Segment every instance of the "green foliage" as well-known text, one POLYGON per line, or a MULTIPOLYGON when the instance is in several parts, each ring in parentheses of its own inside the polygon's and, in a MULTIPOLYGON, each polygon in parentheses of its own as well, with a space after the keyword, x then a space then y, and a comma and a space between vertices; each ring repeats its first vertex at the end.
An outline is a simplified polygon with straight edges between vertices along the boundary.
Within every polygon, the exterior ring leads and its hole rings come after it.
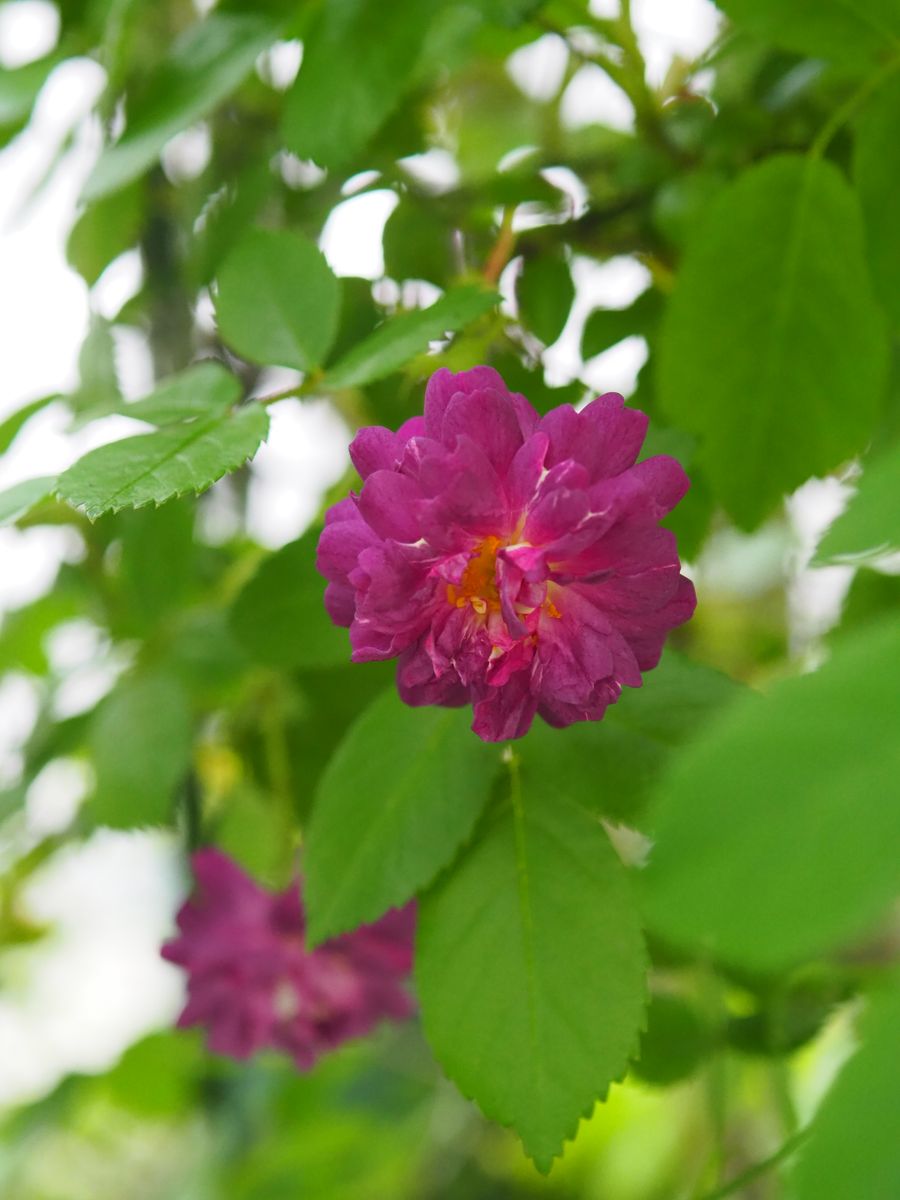
POLYGON ((811 1132, 790 1179, 796 1200, 854 1200, 862 1196, 890 1198, 900 1190, 900 1149, 896 1133, 896 1115, 900 1106, 900 989, 896 980, 873 997, 862 1025, 863 1045, 844 1068, 811 1125, 811 1132))
POLYGON ((873 300, 864 258, 857 200, 835 167, 811 157, 778 156, 750 169, 715 199, 690 245, 665 319, 658 372, 661 403, 672 420, 702 437, 702 465, 719 498, 740 526, 754 529, 784 494, 813 474, 825 474, 865 445, 879 414, 885 381, 887 348, 883 319, 873 300))
POLYGON ((256 452, 268 429, 268 416, 259 405, 249 405, 229 414, 168 425, 154 433, 132 437, 91 451, 61 475, 56 486, 58 495, 93 519, 104 513, 151 503, 158 504, 185 493, 203 491, 224 474, 239 467, 256 452))
POLYGON ((897 284, 900 267, 900 233, 891 217, 897 179, 900 174, 900 149, 895 135, 900 114, 900 82, 894 77, 883 86, 862 113, 854 141, 853 175, 858 190, 864 218, 869 263, 873 282, 895 330, 900 322, 900 289, 897 284))
POLYGON ((471 737, 469 713, 457 710, 404 708, 393 689, 366 710, 337 749, 319 785, 306 840, 306 896, 309 909, 309 936, 315 943, 376 918, 389 908, 401 905, 427 886, 468 838, 488 796, 498 763, 497 752, 471 737))
POLYGON ((38 503, 48 497, 52 492, 56 483, 55 477, 36 477, 12 486, 0 493, 0 525, 13 523, 29 511, 38 503))
POLYGON ((208 359, 188 368, 184 371, 161 382, 148 396, 124 405, 122 411, 127 415, 159 426, 172 424, 196 418, 209 418, 222 415, 240 399, 240 386, 238 380, 219 363, 208 359))
POLYGON ((189 765, 192 733, 190 710, 183 689, 170 674, 158 673, 128 676, 120 682, 99 708, 91 724, 89 738, 96 778, 94 791, 90 799, 91 814, 97 823, 123 828, 167 822, 174 809, 176 788, 185 776, 189 765))
POLYGON ((831 526, 817 550, 816 559, 817 564, 871 554, 881 554, 900 549, 900 507, 896 501, 900 492, 900 445, 894 445, 865 467, 856 496, 851 500, 848 508, 831 526))
POLYGON ((403 4, 385 5, 378 0, 346 0, 341 4, 323 4, 305 44, 303 68, 294 84, 285 104, 283 131, 286 144, 299 157, 312 159, 324 167, 340 167, 360 153, 409 88, 427 30, 436 8, 429 0, 410 0, 403 4))
POLYGON ((185 31, 158 65, 138 96, 129 103, 124 136, 105 149, 84 187, 83 198, 87 202, 99 200, 141 176, 156 161, 166 142, 185 128, 207 116, 234 90, 251 68, 257 56, 277 37, 278 24, 264 16, 223 12, 215 12, 185 31))
POLYGON ((322 363, 336 335, 340 288, 321 253, 313 243, 296 233, 253 230, 232 250, 220 269, 216 297, 216 312, 221 336, 235 349, 251 361, 275 363, 305 371, 322 363))
POLYGON ((844 0, 717 0, 718 6, 739 25, 765 41, 805 55, 828 58, 863 66, 900 46, 900 4, 895 0, 874 0, 862 5, 849 4, 844 0))
POLYGON ((323 606, 325 582, 315 569, 315 552, 318 531, 285 546, 265 560, 237 597, 231 611, 231 627, 239 642, 255 661, 274 667, 328 667, 349 661, 350 651, 347 630, 334 626, 323 606))
POLYGON ((487 1116, 514 1127, 537 1166, 545 1172, 612 1081, 622 1077, 643 1019, 645 959, 637 912, 624 869, 595 817, 559 791, 529 786, 527 776, 519 781, 514 764, 503 800, 488 817, 478 839, 421 901, 416 956, 416 975, 425 1032, 446 1072, 487 1116))
POLYGON ((516 284, 516 292, 520 314, 528 328, 532 330, 545 345, 549 345, 558 339, 566 323, 576 295, 568 263, 564 257, 555 257, 543 257, 525 262, 522 272, 516 284))
POLYGON ((443 338, 447 333, 460 330, 493 307, 499 298, 494 293, 472 285, 450 290, 428 308, 402 313, 374 331, 328 371, 324 382, 331 388, 357 387, 384 378, 427 349, 429 342, 443 338))
POLYGON ((892 621, 840 642, 829 662, 814 674, 780 683, 766 700, 751 695, 732 706, 703 739, 676 759, 660 788, 660 802, 650 821, 656 845, 645 878, 647 911, 653 927, 673 941, 713 953, 734 964, 761 971, 775 971, 834 947, 864 930, 885 913, 900 884, 897 857, 884 851, 900 838, 900 808, 890 801, 900 766, 900 744, 894 734, 895 679, 900 663, 900 631, 892 621))
MULTIPOLYGON (((420 913, 415 986, 422 1018, 326 1057, 308 1074, 274 1052, 238 1065, 209 1054, 194 1034, 152 1033, 105 1073, 68 1077, 37 1102, 16 1103, 14 1060, 0 1120, 0 1192, 14 1200, 361 1198, 631 1200, 758 1193, 765 1200, 895 1200, 896 1004, 896 933, 898 581, 874 555, 900 548, 897 372, 900 0, 722 0, 723 34, 701 55, 648 71, 641 49, 658 50, 622 4, 600 17, 586 0, 223 0, 212 6, 176 0, 64 0, 58 45, 34 63, 0 73, 0 145, 34 121, 13 156, 47 135, 41 90, 56 64, 99 63, 105 83, 87 119, 104 146, 72 220, 65 253, 90 289, 91 315, 70 394, 3 396, 3 479, 40 475, 0 492, 12 603, 0 626, 0 699, 9 706, 1 793, 0 970, 7 1007, 45 994, 39 973, 64 940, 33 915, 43 872, 104 824, 183 849, 217 845, 270 889, 303 872, 311 940, 326 939, 416 897, 420 913), (478 741, 466 710, 403 707, 390 662, 352 664, 348 633, 328 619, 314 556, 324 508, 360 485, 351 471, 326 494, 303 495, 316 519, 273 554, 253 540, 278 462, 246 466, 269 429, 265 401, 290 393, 333 427, 396 426, 420 410, 428 375, 490 363, 542 413, 618 386, 651 423, 641 455, 673 454, 691 476, 688 496, 666 520, 698 586, 699 608, 637 689, 626 688, 601 721, 556 730, 540 721, 510 752, 478 741), (817 491, 785 509, 785 492, 860 461, 856 494, 822 539, 813 565, 859 564, 837 623, 823 633, 807 596, 833 577, 809 575, 793 538, 817 491), (335 278, 321 250, 345 199, 375 191, 395 204, 381 240, 386 279, 335 278), (802 1083, 803 1116, 862 1008, 861 1048, 827 1093, 784 1180, 774 1169, 796 1151, 792 1093, 802 1083), (635 115, 632 130, 572 126, 572 100, 602 74, 635 115), (64 423, 90 451, 55 480, 50 459, 24 470, 16 456, 64 423), (650 285, 623 309, 603 293, 579 330, 587 295, 572 280, 614 281, 640 262, 650 285), (56 770, 88 779, 86 806, 52 833, 56 770), (547 1182, 522 1160, 518 1143, 545 1169, 612 1081, 624 1078, 547 1182), (126 252, 141 259, 140 286, 114 316, 112 263, 126 252), (648 353, 634 388, 612 376, 627 354, 597 358, 636 336, 648 353), (30 569, 44 544, 64 558, 49 591, 35 596, 30 569), (124 413, 148 430, 110 445, 103 419, 124 413), (122 675, 99 705, 88 688, 107 668, 122 675), (202 130, 204 153, 192 158, 171 139, 202 130), (264 378, 272 366, 303 373, 295 388, 264 378), (134 401, 133 382, 150 364, 154 382, 134 401)), ((27 210, 70 169, 81 128, 73 124, 47 152, 27 210)), ((39 1077, 59 1041, 40 1004, 22 1022, 42 1038, 39 1077)), ((88 965, 102 1023, 102 944, 88 965)), ((3 6, 2 61, 20 6, 3 6)), ((80 1061, 96 1067, 88 1028, 80 1061)))

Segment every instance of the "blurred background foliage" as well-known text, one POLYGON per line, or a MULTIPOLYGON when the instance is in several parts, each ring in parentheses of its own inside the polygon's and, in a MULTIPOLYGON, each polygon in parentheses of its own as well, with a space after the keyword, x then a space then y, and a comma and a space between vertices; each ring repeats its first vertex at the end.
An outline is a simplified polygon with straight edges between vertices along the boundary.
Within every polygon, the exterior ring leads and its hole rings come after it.
MULTIPOLYGON (((213 840, 269 886, 283 885, 325 772, 349 726, 392 681, 390 665, 346 666, 346 635, 328 624, 313 563, 317 517, 260 543, 247 519, 255 469, 244 465, 286 410, 323 402, 343 433, 371 422, 394 426, 420 409, 426 375, 489 361, 540 409, 581 401, 623 368, 628 400, 652 416, 647 453, 673 453, 689 469, 693 489, 670 519, 700 593, 697 614, 640 693, 626 695, 599 728, 534 732, 522 746, 523 772, 602 815, 624 860, 634 867, 657 842, 641 893, 652 963, 648 1012, 629 1076, 594 1113, 548 1178, 534 1171, 512 1134, 484 1120, 442 1076, 417 1028, 390 1029, 300 1075, 272 1056, 243 1067, 209 1057, 197 1037, 166 1031, 178 1003, 174 972, 150 1009, 95 1058, 61 1059, 34 1082, 4 1087, 0 1187, 9 1200, 572 1197, 657 1200, 733 1195, 755 1200, 894 1200, 900 1193, 900 1148, 888 1118, 900 1109, 897 904, 900 787, 898 582, 900 466, 896 339, 900 317, 900 5, 722 0, 718 32, 698 55, 649 72, 630 6, 566 0, 219 0, 57 0, 53 47, 0 74, 0 139, 14 147, 55 71, 74 60, 99 63, 104 79, 87 123, 102 146, 85 180, 67 244, 68 260, 90 288, 94 311, 70 391, 29 398, 0 424, 3 454, 52 406, 84 455, 56 476, 37 466, 0 495, 0 516, 23 532, 65 528, 67 551, 50 588, 2 618, 0 667, 36 709, 1 776, 0 980, 9 999, 1 1029, 12 1059, 55 1037, 39 1016, 16 1046, 15 1004, 41 1006, 30 981, 62 937, 59 910, 35 900, 48 870, 119 830, 156 846, 167 886, 140 899, 157 913, 145 954, 164 936, 185 883, 177 865, 185 848, 213 840), (318 247, 334 211, 373 192, 390 198, 376 279, 334 270, 318 247), (136 285, 114 312, 96 300, 124 255, 140 261, 136 285), (639 282, 610 301, 590 291, 597 264, 625 266, 639 282), (605 80, 575 121, 568 116, 575 88, 605 80), (126 357, 144 355, 152 383, 129 385, 126 357)), ((71 126, 28 206, 67 169, 79 126, 71 126)), ((73 959, 45 985, 64 997, 95 964, 73 959)), ((354 484, 344 455, 328 492, 313 482, 318 512, 354 484)), ((415 738, 389 722, 367 736, 403 751, 415 738)), ((106 908, 117 907, 116 880, 99 874, 106 908)), ((91 1004, 117 989, 115 960, 91 1004)), ((29 0, 6 0, 3 30, 29 0)))

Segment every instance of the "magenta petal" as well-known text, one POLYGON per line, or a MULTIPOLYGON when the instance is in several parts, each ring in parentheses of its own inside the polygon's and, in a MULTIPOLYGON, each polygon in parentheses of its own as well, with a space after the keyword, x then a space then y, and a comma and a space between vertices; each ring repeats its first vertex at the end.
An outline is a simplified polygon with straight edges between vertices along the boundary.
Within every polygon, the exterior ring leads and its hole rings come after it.
POLYGON ((452 446, 459 436, 473 437, 497 471, 505 473, 523 440, 517 416, 507 394, 494 390, 481 390, 466 394, 457 394, 452 398, 445 411, 442 431, 445 444, 452 446))
POLYGON ((371 528, 380 536, 410 543, 417 541, 420 535, 418 515, 423 499, 419 486, 408 477, 380 469, 368 478, 359 497, 360 513, 371 528))

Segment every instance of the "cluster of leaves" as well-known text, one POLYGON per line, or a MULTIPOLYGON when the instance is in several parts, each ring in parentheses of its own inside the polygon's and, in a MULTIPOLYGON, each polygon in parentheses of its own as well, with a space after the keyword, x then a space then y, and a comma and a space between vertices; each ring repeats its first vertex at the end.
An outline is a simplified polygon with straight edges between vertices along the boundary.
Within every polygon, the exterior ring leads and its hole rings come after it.
MULTIPOLYGON (((895 933, 888 921, 900 878, 897 587, 871 566, 899 544, 900 429, 895 345, 900 321, 900 229, 891 214, 900 172, 900 9, 790 0, 721 0, 732 25, 699 62, 675 61, 661 87, 651 89, 628 13, 598 19, 581 0, 223 1, 201 18, 185 3, 61 3, 58 49, 0 79, 0 119, 7 137, 22 129, 49 74, 64 57, 94 56, 108 77, 97 107, 107 142, 85 186, 67 254, 90 286, 127 250, 142 254, 142 287, 112 320, 93 318, 73 394, 35 399, 0 426, 2 449, 49 403, 67 406, 75 428, 117 412, 150 428, 90 452, 58 477, 30 480, 0 495, 5 522, 72 527, 84 549, 47 594, 4 620, 0 664, 42 678, 42 710, 0 806, 15 844, 32 855, 24 798, 46 764, 70 755, 90 762, 94 784, 68 838, 97 827, 176 826, 188 845, 215 840, 266 883, 283 884, 302 836, 311 940, 320 941, 419 896, 416 985, 425 1036, 443 1070, 487 1116, 514 1129, 542 1171, 626 1070, 662 1086, 716 1071, 728 1054, 784 1059, 817 1038, 837 1005, 873 991, 861 1049, 825 1100, 790 1177, 797 1200, 900 1195, 900 1154, 888 1120, 899 1104, 895 933), (811 477, 863 466, 856 497, 822 542, 817 561, 862 563, 826 664, 796 678, 782 621, 772 647, 720 650, 734 633, 712 594, 640 692, 628 693, 599 726, 539 729, 506 754, 478 743, 461 711, 404 709, 383 666, 349 667, 346 635, 329 625, 313 563, 316 528, 265 557, 238 525, 225 539, 208 537, 204 518, 217 494, 243 512, 248 463, 268 433, 267 405, 285 396, 327 398, 348 424, 396 424, 420 408, 424 380, 435 367, 491 362, 541 409, 584 398, 585 385, 547 386, 541 357, 570 321, 575 260, 638 256, 652 281, 628 308, 594 310, 581 331, 582 363, 636 335, 649 347, 633 402, 652 415, 650 448, 679 455, 695 485, 672 521, 690 560, 730 523, 746 533, 783 520, 782 498, 811 477), (347 196, 376 189, 396 194, 382 244, 391 289, 334 274, 316 244, 329 215, 347 196), (60 719, 48 635, 74 617, 92 622, 122 673, 97 707, 60 719), (561 97, 576 72, 604 70, 634 106, 634 132, 564 124, 561 97), (564 43, 568 66, 551 98, 528 100, 505 72, 509 55, 549 34, 564 43), (116 339, 125 328, 147 339, 159 382, 146 397, 123 398, 116 373, 116 339), (159 165, 172 138, 201 121, 209 137, 209 162, 188 179, 159 165), (626 866, 621 825, 654 841, 647 869, 626 866), (454 157, 453 177, 434 185, 416 156, 437 149, 454 157), (277 51, 301 40, 304 54, 294 82, 279 82, 277 51), (580 212, 557 184, 559 165, 576 174, 588 200, 580 212), (265 368, 299 372, 288 391, 265 395, 265 368), (712 667, 776 681, 764 697, 712 667), (211 294, 216 328, 201 317, 211 294)), ((186 1087, 160 1106, 171 1114, 202 1107, 255 1133, 229 1134, 227 1195, 321 1194, 346 1196, 350 1183, 308 1159, 273 1142, 272 1126, 305 1121, 344 1084, 256 1074, 255 1091, 163 1038, 150 1049, 186 1087)), ((667 1195, 747 1163, 713 1148, 699 1168, 686 1158, 667 1195)), ((386 1136, 368 1119, 325 1140, 333 1159, 386 1136)), ((411 1184, 371 1151, 366 1194, 398 1194, 411 1184)), ((477 1196, 485 1182, 470 1164, 451 1193, 477 1196)), ((20 870, 1 909, 12 940, 20 870)), ((124 1062, 111 1079, 139 1112, 124 1062)))

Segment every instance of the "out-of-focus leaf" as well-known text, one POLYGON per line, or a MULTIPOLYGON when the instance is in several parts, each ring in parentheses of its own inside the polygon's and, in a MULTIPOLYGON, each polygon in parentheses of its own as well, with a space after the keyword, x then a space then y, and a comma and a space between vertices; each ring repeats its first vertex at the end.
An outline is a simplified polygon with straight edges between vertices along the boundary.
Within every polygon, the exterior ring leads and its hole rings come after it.
POLYGON ((173 812, 175 789, 188 768, 191 742, 191 717, 185 693, 176 679, 168 674, 159 673, 125 677, 100 706, 91 724, 89 739, 97 785, 90 801, 91 814, 98 823, 124 828, 166 822, 173 812))
POLYGON ((241 466, 255 453, 268 430, 268 416, 259 405, 249 405, 231 414, 167 426, 155 432, 125 439, 91 451, 60 476, 56 488, 58 496, 94 519, 103 513, 150 503, 160 504, 176 496, 204 490, 223 475, 241 466))
POLYGON ((664 321, 657 372, 660 400, 673 421, 701 437, 700 459, 715 492, 739 526, 755 528, 784 494, 814 474, 824 474, 864 446, 879 413, 885 381, 887 346, 883 319, 873 298, 864 259, 861 221, 855 197, 834 165, 809 157, 777 156, 749 170, 714 200, 688 251, 664 321))
POLYGON ((318 530, 283 547, 263 561, 259 569, 237 597, 230 613, 231 627, 240 644, 258 662, 279 668, 331 666, 348 662, 351 655, 347 630, 334 626, 324 607, 325 582, 314 566, 318 530))
POLYGON ((589 810, 614 820, 638 823, 667 760, 674 749, 701 733, 707 721, 742 694, 742 687, 720 673, 667 651, 658 667, 645 675, 641 689, 624 689, 619 702, 608 709, 602 722, 578 724, 559 730, 537 721, 518 749, 524 778, 549 791, 556 786, 589 810))
POLYGON ((322 363, 336 334, 340 298, 338 283, 316 245, 297 233, 251 230, 230 253, 219 271, 215 310, 222 338, 246 358, 257 362, 287 366, 305 371, 322 363))
POLYGON ((864 1197, 889 1200, 900 1193, 900 1140, 897 1136, 897 1116, 900 1108, 900 983, 895 975, 890 985, 872 996, 869 1009, 862 1023, 862 1046, 842 1070, 812 1121, 809 1137, 790 1176, 791 1194, 798 1200, 858 1200, 864 1197))
POLYGON ((869 0, 864 4, 854 4, 841 0, 717 0, 718 5, 734 22, 768 43, 803 54, 862 66, 900 48, 900 3, 896 0, 869 0))
POLYGON ((221 364, 213 360, 207 360, 196 364, 164 380, 147 396, 122 406, 121 411, 126 415, 157 425, 166 425, 193 418, 213 417, 222 414, 240 398, 241 387, 237 378, 221 364))
POLYGON ((215 827, 215 844, 238 863, 254 878, 271 887, 284 887, 289 880, 285 877, 285 867, 292 858, 292 831, 288 824, 289 816, 281 810, 277 799, 270 794, 261 793, 245 785, 239 787, 228 797, 222 814, 215 827))
POLYGON ((111 1097, 114 1103, 142 1117, 171 1120, 180 1114, 188 1112, 195 1100, 204 1064, 204 1053, 199 1041, 173 1031, 151 1034, 128 1048, 120 1060, 104 1078, 101 1086, 111 1097))
POLYGON ((900 325, 900 230, 893 216, 897 180, 900 176, 900 148, 896 134, 900 118, 900 80, 895 78, 886 83, 866 105, 859 121, 854 142, 853 174, 863 211, 869 265, 877 293, 888 314, 895 329, 900 325))
POLYGON ((165 616, 183 604, 190 584, 194 555, 193 539, 194 519, 194 504, 192 499, 171 502, 161 507, 125 510, 118 519, 121 542, 121 574, 124 616, 131 628, 130 633, 146 634, 165 616))
POLYGON ((645 957, 636 906, 624 868, 596 818, 571 801, 563 788, 536 789, 524 777, 488 817, 475 842, 420 901, 416 957, 416 980, 426 1035, 448 1075, 489 1117, 514 1127, 537 1166, 545 1172, 612 1081, 620 1078, 636 1046, 645 1003, 645 957))
POLYGON ((278 36, 279 22, 267 16, 214 12, 187 30, 172 46, 169 56, 159 65, 140 97, 129 106, 126 130, 122 137, 103 151, 84 188, 82 200, 95 201, 133 181, 155 163, 168 140, 212 111, 239 85, 251 69, 258 55, 278 36))
POLYGON ((0 525, 12 524, 52 493, 57 482, 56 477, 49 476, 29 479, 0 492, 0 525))
POLYGON ((443 221, 432 204, 423 203, 410 196, 402 198, 389 217, 384 227, 383 244, 386 274, 397 280, 426 279, 444 287, 452 270, 452 228, 443 221))
POLYGON ((90 420, 116 411, 121 403, 115 355, 115 346, 110 324, 101 317, 94 315, 79 354, 78 362, 79 374, 79 387, 68 399, 69 406, 76 415, 78 425, 90 420))
POLYGON ((857 493, 851 500, 846 511, 837 518, 825 535, 816 552, 814 566, 849 559, 857 559, 864 564, 866 556, 880 555, 900 549, 900 443, 867 464, 859 483, 857 493))
POLYGON ((663 302, 656 289, 650 288, 640 294, 631 305, 623 309, 595 309, 586 320, 582 335, 582 359, 588 360, 610 348, 630 336, 647 336, 655 327, 663 311, 663 302))
POLYGON ((449 291, 428 308, 403 313, 388 320, 328 371, 323 382, 327 387, 340 388, 359 386, 387 376, 428 348, 428 342, 442 338, 448 333, 458 331, 493 307, 499 299, 496 293, 474 286, 463 286, 449 291))
POLYGON ((631 1068, 634 1075, 646 1082, 659 1086, 669 1086, 691 1076, 711 1051, 713 1044, 712 1030, 699 1014, 696 1008, 680 996, 662 993, 652 995, 647 1013, 646 1027, 641 1036, 639 1051, 631 1068))
POLYGON ((576 295, 568 262, 563 256, 542 255, 525 261, 522 272, 516 283, 516 293, 520 317, 525 327, 535 334, 545 345, 550 345, 559 337, 568 319, 576 295))
POLYGON ((436 6, 428 0, 407 0, 402 4, 385 4, 380 0, 344 0, 322 5, 317 19, 304 42, 304 56, 300 71, 286 99, 283 126, 284 141, 295 154, 329 168, 339 167, 355 157, 394 109, 410 85, 422 45, 436 6))
POLYGON ((32 603, 4 614, 0 628, 0 674, 12 669, 23 669, 39 675, 47 672, 49 668, 45 645, 48 634, 58 625, 83 613, 86 600, 71 583, 63 582, 62 572, 51 590, 32 603))
POLYGON ((23 427, 31 418, 59 397, 59 393, 52 393, 30 402, 10 415, 0 423, 0 454, 5 454, 23 427))
POLYGON ((461 843, 468 837, 486 801, 499 764, 498 752, 480 742, 470 731, 470 713, 456 709, 414 709, 403 705, 393 688, 366 711, 345 736, 320 782, 305 843, 304 867, 310 938, 317 942, 373 920, 389 908, 405 903, 451 861, 461 843))
POLYGON ((894 899, 900 879, 900 807, 896 783, 900 775, 900 741, 896 734, 896 682, 900 668, 900 629, 894 620, 836 642, 831 660, 816 673, 779 683, 766 699, 750 694, 735 702, 709 730, 675 759, 661 784, 651 826, 656 846, 644 877, 648 912, 653 927, 675 944, 705 948, 736 966, 774 972, 815 954, 865 930, 894 899))
POLYGON ((223 259, 251 225, 275 182, 275 175, 272 168, 273 147, 265 143, 260 149, 259 156, 242 170, 234 181, 212 198, 203 212, 202 223, 190 247, 191 258, 190 267, 192 277, 198 285, 205 284, 216 274, 223 259))
POLYGON ((50 73, 59 62, 59 56, 54 54, 13 70, 0 70, 0 146, 4 143, 9 135, 16 132, 26 124, 38 95, 50 73))
POLYGON ((133 247, 138 240, 144 215, 144 196, 140 185, 134 184, 88 205, 70 232, 66 247, 67 260, 74 269, 78 271, 89 285, 93 285, 111 262, 121 254, 133 247))

